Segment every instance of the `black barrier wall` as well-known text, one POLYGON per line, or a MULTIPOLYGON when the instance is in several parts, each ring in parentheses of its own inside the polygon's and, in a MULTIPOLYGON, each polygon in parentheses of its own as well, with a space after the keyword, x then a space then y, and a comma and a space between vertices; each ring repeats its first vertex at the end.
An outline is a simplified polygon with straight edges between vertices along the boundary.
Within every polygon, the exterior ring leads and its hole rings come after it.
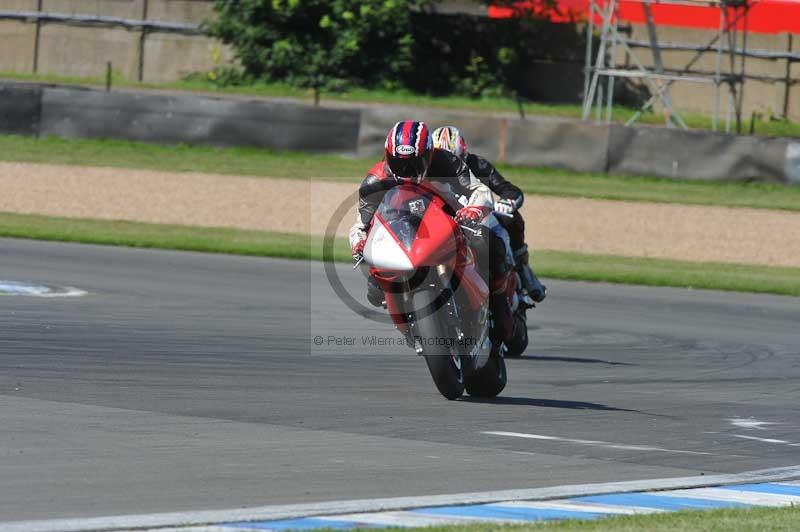
POLYGON ((173 144, 178 143, 205 144, 220 146, 251 146, 283 150, 299 150, 352 153, 356 144, 359 127, 359 112, 355 110, 335 110, 306 106, 256 101, 211 98, 192 95, 168 95, 126 91, 111 92, 57 88, 47 88, 42 92, 41 115, 39 134, 60 136, 70 138, 113 138, 173 144))
POLYGON ((501 127, 505 120, 489 116, 483 116, 471 114, 462 114, 432 110, 427 109, 423 111, 417 109, 388 107, 386 108, 372 108, 364 109, 361 114, 357 153, 359 157, 379 157, 383 155, 384 144, 388 130, 396 122, 411 118, 425 121, 433 128, 448 125, 457 126, 468 140, 470 148, 488 158, 495 160, 501 158, 500 147, 502 138, 501 127))
POLYGON ((68 137, 97 138, 115 138, 164 143, 186 143, 225 146, 252 146, 283 150, 301 150, 331 152, 353 152, 359 129, 359 112, 355 110, 335 110, 305 106, 265 102, 210 98, 192 95, 166 95, 123 91, 119 92, 81 91, 54 88, 44 90, 42 97, 42 113, 40 134, 68 137))
POLYGON ((0 86, 0 133, 33 136, 38 135, 39 131, 41 114, 42 88, 37 86, 24 86, 6 87, 0 86))
POLYGON ((225 146, 252 146, 283 150, 329 152, 380 158, 386 133, 394 122, 408 118, 427 121, 432 127, 450 124, 460 127, 469 141, 471 150, 493 160, 519 165, 556 167, 576 171, 714 180, 748 180, 800 184, 800 142, 789 139, 734 136, 704 132, 687 132, 654 127, 630 127, 587 124, 576 120, 543 117, 519 118, 392 106, 360 108, 327 108, 299 104, 123 90, 110 92, 88 89, 9 84, 0 88, 0 132, 27 135, 53 135, 71 138, 113 138, 164 143, 186 143, 225 146))
POLYGON ((728 181, 758 180, 776 182, 791 182, 785 172, 785 160, 789 140, 778 138, 764 138, 658 128, 635 128, 611 125, 608 148, 608 173, 648 175, 728 181))

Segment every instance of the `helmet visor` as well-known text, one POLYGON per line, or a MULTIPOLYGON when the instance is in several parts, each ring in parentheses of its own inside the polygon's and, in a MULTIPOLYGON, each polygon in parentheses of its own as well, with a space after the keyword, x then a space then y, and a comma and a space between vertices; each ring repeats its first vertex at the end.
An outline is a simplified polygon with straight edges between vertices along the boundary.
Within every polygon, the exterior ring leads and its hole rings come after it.
POLYGON ((398 177, 411 179, 418 182, 427 176, 428 169, 428 160, 424 157, 411 157, 407 158, 391 157, 388 162, 391 171, 398 177))

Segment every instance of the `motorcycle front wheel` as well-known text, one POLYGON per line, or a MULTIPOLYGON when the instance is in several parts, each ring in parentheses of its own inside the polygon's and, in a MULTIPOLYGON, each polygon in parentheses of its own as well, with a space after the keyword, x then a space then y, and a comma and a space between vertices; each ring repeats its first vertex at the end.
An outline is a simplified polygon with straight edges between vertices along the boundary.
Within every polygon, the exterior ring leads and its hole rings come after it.
POLYGON ((419 316, 415 320, 415 334, 423 349, 423 355, 432 378, 439 392, 447 399, 452 400, 462 397, 464 390, 464 380, 460 357, 455 350, 454 345, 440 319, 441 309, 431 312, 431 305, 438 295, 438 291, 425 289, 412 293, 412 308, 419 312, 419 316))

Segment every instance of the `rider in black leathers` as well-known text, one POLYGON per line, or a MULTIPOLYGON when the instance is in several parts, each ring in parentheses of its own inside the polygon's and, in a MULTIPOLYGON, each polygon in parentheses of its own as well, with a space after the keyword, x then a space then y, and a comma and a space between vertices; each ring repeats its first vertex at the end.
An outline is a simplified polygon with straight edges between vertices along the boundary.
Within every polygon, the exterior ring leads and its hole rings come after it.
POLYGON ((476 177, 501 199, 495 202, 495 210, 499 218, 508 231, 511 247, 514 253, 514 259, 524 287, 530 297, 536 302, 541 302, 546 296, 546 288, 538 279, 529 265, 529 251, 524 238, 525 222, 519 211, 524 201, 524 195, 518 187, 505 179, 487 159, 468 151, 466 141, 457 128, 450 126, 446 126, 434 130, 433 141, 436 148, 448 151, 462 158, 476 177))

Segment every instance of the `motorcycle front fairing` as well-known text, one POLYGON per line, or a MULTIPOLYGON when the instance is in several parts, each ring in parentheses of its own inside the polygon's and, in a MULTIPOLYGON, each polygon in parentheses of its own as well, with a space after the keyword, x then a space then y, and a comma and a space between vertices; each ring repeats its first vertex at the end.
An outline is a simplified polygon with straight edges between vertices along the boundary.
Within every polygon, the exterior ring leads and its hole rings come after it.
POLYGON ((401 332, 407 333, 407 312, 403 303, 407 297, 407 292, 414 290, 424 282, 432 268, 443 266, 457 278, 455 285, 462 287, 469 307, 475 310, 483 306, 488 296, 488 287, 476 270, 471 251, 465 247, 459 228, 453 219, 451 210, 435 190, 421 186, 400 186, 388 190, 376 212, 365 246, 364 257, 366 262, 371 265, 370 274, 383 288, 386 298, 387 309, 401 332))
POLYGON ((366 244, 364 254, 365 260, 377 270, 400 271, 412 271, 424 266, 435 266, 441 264, 450 264, 454 262, 458 246, 456 235, 457 228, 442 199, 421 187, 401 186, 389 190, 376 211, 366 244))

